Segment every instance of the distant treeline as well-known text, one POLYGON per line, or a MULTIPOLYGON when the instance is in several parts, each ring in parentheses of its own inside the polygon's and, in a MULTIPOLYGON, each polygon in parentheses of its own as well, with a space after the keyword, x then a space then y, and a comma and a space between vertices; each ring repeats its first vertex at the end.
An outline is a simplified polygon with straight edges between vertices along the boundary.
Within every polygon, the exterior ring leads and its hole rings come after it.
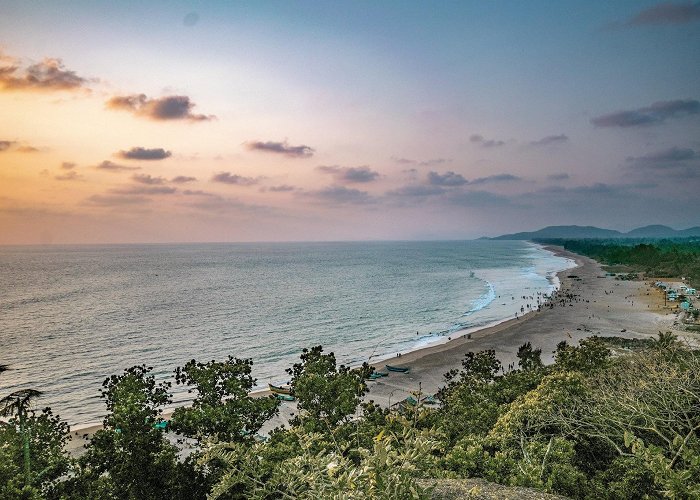
POLYGON ((686 277, 694 287, 700 286, 700 240, 696 238, 672 240, 663 239, 651 242, 627 241, 618 239, 612 240, 561 240, 555 239, 539 240, 538 242, 563 246, 567 250, 590 257, 606 265, 625 265, 652 277, 686 277))

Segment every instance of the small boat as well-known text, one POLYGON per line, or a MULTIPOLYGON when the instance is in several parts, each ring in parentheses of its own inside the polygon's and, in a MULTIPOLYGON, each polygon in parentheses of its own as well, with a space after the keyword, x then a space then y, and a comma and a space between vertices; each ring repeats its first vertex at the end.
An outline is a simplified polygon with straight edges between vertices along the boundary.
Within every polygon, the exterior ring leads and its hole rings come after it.
POLYGON ((168 424, 169 423, 167 420, 163 420, 152 425, 156 429, 163 430, 167 430, 168 424))
POLYGON ((393 372, 406 373, 411 369, 407 367, 398 367, 390 365, 385 365, 387 370, 390 372, 393 372))
POLYGON ((295 398, 293 396, 285 394, 274 394, 275 398, 281 401, 291 402, 295 401, 295 398))
POLYGON ((386 372, 375 371, 373 374, 378 376, 379 377, 388 377, 390 373, 386 372))
POLYGON ((276 386, 272 384, 268 384, 269 388, 269 389, 273 394, 292 395, 292 390, 290 387, 286 387, 276 386))
POLYGON ((403 401, 407 404, 411 406, 416 406, 418 403, 418 401, 414 398, 411 396, 409 396, 403 401))
POLYGON ((385 376, 377 373, 372 373, 366 378, 371 381, 377 380, 384 377, 385 376))
POLYGON ((439 403, 435 397, 430 395, 424 398, 423 398, 421 402, 425 404, 431 405, 435 405, 439 404, 439 403))

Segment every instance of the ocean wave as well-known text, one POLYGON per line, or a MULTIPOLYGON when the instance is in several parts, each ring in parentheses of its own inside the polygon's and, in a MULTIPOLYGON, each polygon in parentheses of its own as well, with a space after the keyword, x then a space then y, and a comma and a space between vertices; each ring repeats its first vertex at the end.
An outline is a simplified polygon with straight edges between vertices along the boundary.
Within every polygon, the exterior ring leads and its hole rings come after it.
POLYGON ((491 282, 485 280, 485 283, 488 289, 486 293, 481 296, 473 301, 471 305, 471 308, 462 315, 463 317, 468 316, 487 307, 490 303, 494 301, 496 297, 495 289, 491 282))

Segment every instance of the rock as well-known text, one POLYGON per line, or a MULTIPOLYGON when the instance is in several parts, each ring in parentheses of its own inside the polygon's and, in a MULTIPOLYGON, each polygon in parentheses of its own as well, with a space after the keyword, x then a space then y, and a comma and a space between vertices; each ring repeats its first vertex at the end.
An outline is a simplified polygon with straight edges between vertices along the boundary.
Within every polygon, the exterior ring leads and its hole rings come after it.
POLYGON ((532 488, 520 487, 511 487, 489 482, 479 478, 470 478, 468 479, 424 479, 418 483, 423 487, 434 487, 431 498, 437 500, 454 500, 458 499, 481 500, 552 500, 563 499, 567 497, 546 493, 532 488))

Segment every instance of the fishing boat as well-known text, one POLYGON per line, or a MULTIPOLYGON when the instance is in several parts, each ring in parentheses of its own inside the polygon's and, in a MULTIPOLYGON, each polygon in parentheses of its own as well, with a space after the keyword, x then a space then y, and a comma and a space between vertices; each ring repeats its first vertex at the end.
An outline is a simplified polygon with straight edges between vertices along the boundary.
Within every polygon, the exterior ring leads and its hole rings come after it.
POLYGON ((408 396, 404 401, 407 405, 411 406, 415 406, 419 403, 418 402, 414 397, 410 396, 408 396))
POLYGON ((433 396, 429 395, 422 399, 421 402, 428 405, 435 405, 439 404, 439 403, 435 396, 433 396))
POLYGON ((269 388, 269 389, 273 394, 292 395, 292 390, 290 387, 286 387, 276 386, 272 384, 268 384, 269 388))
POLYGON ((156 429, 163 430, 167 430, 168 424, 170 423, 166 420, 164 420, 153 424, 153 427, 156 429))
POLYGON ((369 375, 366 378, 371 381, 376 380, 377 380, 384 377, 388 377, 389 373, 387 372, 374 372, 369 375))
POLYGON ((295 398, 293 396, 285 394, 274 394, 275 398, 281 401, 290 402, 296 401, 295 400, 295 398))
POLYGON ((389 372, 393 372, 406 373, 411 369, 407 367, 398 367, 390 365, 385 365, 386 368, 389 372))

